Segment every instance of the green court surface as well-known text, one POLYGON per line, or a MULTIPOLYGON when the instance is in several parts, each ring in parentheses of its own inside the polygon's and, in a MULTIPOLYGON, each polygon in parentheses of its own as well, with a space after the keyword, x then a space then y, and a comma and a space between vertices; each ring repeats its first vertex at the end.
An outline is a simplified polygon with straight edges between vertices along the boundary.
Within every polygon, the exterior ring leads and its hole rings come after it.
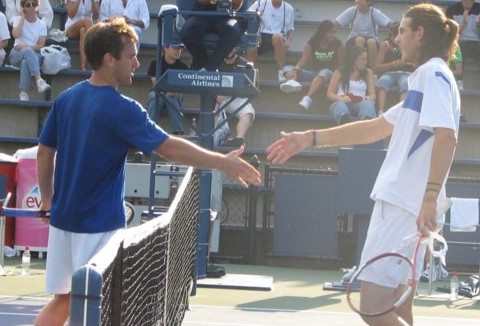
MULTIPOLYGON (((190 302, 192 309, 187 314, 184 325, 209 325, 208 321, 200 322, 201 318, 211 318, 215 313, 216 318, 221 318, 222 314, 230 318, 236 318, 236 313, 241 313, 245 318, 239 317, 245 322, 231 323, 212 322, 210 325, 271 325, 254 321, 256 316, 262 312, 268 314, 268 318, 278 319, 277 325, 289 324, 282 314, 299 321, 303 318, 310 319, 327 315, 339 322, 345 318, 354 318, 354 324, 362 324, 357 316, 353 315, 347 305, 345 292, 324 290, 323 286, 325 282, 339 281, 342 275, 341 271, 283 268, 275 267, 240 265, 222 264, 227 273, 272 276, 273 280, 273 290, 269 291, 225 289, 198 287, 196 295, 191 297, 190 302)), ((480 302, 477 298, 471 299, 462 297, 452 304, 448 299, 448 294, 435 292, 428 296, 426 283, 420 283, 415 301, 414 313, 420 319, 420 325, 473 325, 480 320, 480 302)), ((44 291, 45 260, 32 259, 31 270, 31 275, 25 277, 20 275, 21 267, 20 258, 6 258, 4 269, 8 275, 0 278, 0 296, 25 297, 50 297, 44 291)), ((0 302, 0 314, 3 306, 0 302)))

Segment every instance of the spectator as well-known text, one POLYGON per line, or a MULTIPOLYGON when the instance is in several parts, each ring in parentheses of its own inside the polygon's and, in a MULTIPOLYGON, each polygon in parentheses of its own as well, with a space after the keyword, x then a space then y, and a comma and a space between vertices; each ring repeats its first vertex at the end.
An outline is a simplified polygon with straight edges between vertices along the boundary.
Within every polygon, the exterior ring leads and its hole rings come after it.
POLYGON ((123 16, 128 24, 134 29, 139 39, 137 46, 137 51, 140 47, 140 43, 142 38, 143 30, 148 28, 150 23, 150 15, 148 6, 145 0, 102 0, 100 7, 100 21, 117 16, 123 16))
POLYGON ((457 47, 455 51, 454 55, 450 61, 449 62, 450 69, 451 69, 456 80, 458 89, 461 91, 465 90, 464 89, 463 84, 463 58, 460 47, 457 47))
MULTIPOLYGON (((177 135, 183 135, 184 133, 182 122, 182 117, 180 111, 183 101, 183 97, 181 93, 167 92, 164 94, 165 98, 163 96, 159 96, 159 102, 157 108, 155 105, 155 91, 150 91, 148 95, 148 99, 147 103, 149 116, 155 123, 159 124, 160 116, 163 109, 166 109, 169 115, 172 134, 177 135)), ((184 44, 177 41, 172 41, 171 43, 163 45, 164 52, 163 53, 160 75, 163 75, 168 69, 188 70, 188 66, 180 59, 182 51, 185 47, 184 44)), ((148 68, 148 75, 151 79, 152 85, 156 84, 157 59, 153 59, 148 68)))
POLYGON ((98 0, 67 0, 67 13, 68 17, 65 26, 66 35, 70 39, 74 39, 79 40, 80 66, 82 70, 86 70, 87 61, 84 49, 84 39, 86 31, 93 25, 93 22, 97 20, 99 16, 99 4, 98 0))
MULTIPOLYGON (((213 71, 217 70, 223 60, 233 49, 237 44, 240 39, 245 28, 245 23, 232 16, 224 16, 219 15, 205 16, 191 15, 186 20, 181 32, 183 42, 192 57, 191 70, 197 70, 204 69, 208 71, 213 71), (208 33, 218 33, 219 39, 217 45, 209 57, 203 38, 208 33)), ((197 0, 193 9, 195 11, 216 11, 218 0, 197 0)), ((238 9, 242 6, 243 0, 233 0, 233 9, 238 9)))
POLYGON ((325 20, 320 23, 316 31, 305 46, 301 57, 295 67, 289 66, 285 66, 285 75, 288 81, 280 85, 280 89, 284 92, 292 92, 301 90, 301 84, 295 81, 310 81, 311 85, 306 96, 304 96, 298 104, 307 111, 313 103, 313 96, 319 92, 330 81, 333 71, 343 65, 345 57, 345 49, 342 43, 336 36, 336 27, 333 22, 329 20, 325 20), (313 70, 303 70, 309 59, 312 59, 312 66, 313 70))
POLYGON ((147 153, 154 152, 168 160, 181 164, 194 166, 205 169, 220 169, 245 187, 250 183, 257 185, 260 181, 260 172, 239 157, 243 152, 243 148, 224 154, 212 152, 181 138, 169 135, 148 118, 147 113, 139 103, 121 94, 117 89, 120 85, 130 85, 135 71, 139 66, 136 47, 137 37, 133 29, 121 17, 108 22, 101 22, 93 26, 85 36, 85 47, 88 60, 93 70, 91 77, 69 88, 56 98, 40 136, 37 160, 37 167, 41 199, 41 210, 51 210, 46 273, 46 290, 54 296, 40 312, 35 322, 37 326, 64 325, 68 318, 72 275, 79 267, 87 263, 106 243, 113 236, 125 228, 124 192, 125 184, 125 162, 129 148, 136 147, 147 153))
POLYGON ((373 70, 374 73, 380 76, 377 83, 377 93, 378 113, 379 115, 383 113, 385 109, 387 93, 393 86, 397 86, 399 91, 399 101, 403 101, 408 87, 408 77, 414 69, 413 65, 403 62, 401 53, 398 44, 394 41, 398 33, 399 22, 395 22, 389 30, 388 38, 381 44, 373 70))
POLYGON ((40 65, 42 58, 40 54, 40 50, 45 44, 47 33, 47 29, 45 23, 37 17, 36 11, 39 5, 39 0, 21 0, 21 15, 14 19, 12 34, 15 39, 13 50, 10 53, 9 58, 11 64, 20 68, 20 82, 19 84, 20 92, 19 96, 21 101, 28 101, 29 97, 27 91, 30 88, 31 78, 34 77, 39 93, 47 91, 50 87, 45 80, 42 79, 40 73, 40 65))
POLYGON ((291 45, 293 39, 294 25, 294 11, 292 6, 288 3, 282 0, 257 0, 249 7, 248 11, 256 11, 260 14, 262 21, 260 28, 260 44, 258 48, 251 48, 247 49, 247 60, 254 63, 257 59, 257 55, 261 55, 268 52, 273 51, 274 58, 278 69, 278 78, 279 82, 285 82, 286 80, 283 69, 286 64, 286 54, 291 45))
POLYGON ((456 21, 460 27, 459 43, 463 59, 473 59, 480 67, 480 3, 478 3, 473 0, 462 0, 452 5, 447 8, 446 13, 447 17, 456 21))
POLYGON ((372 70, 367 67, 367 52, 365 48, 355 45, 346 51, 345 66, 334 71, 327 92, 327 99, 333 101, 330 107, 330 112, 334 117, 338 124, 344 124, 350 121, 352 116, 357 116, 362 120, 375 118, 376 115, 374 103, 375 99, 375 80, 372 70))
MULTIPOLYGON (((50 29, 52 24, 54 15, 52 7, 49 0, 40 0, 39 3, 38 10, 37 12, 39 17, 45 24, 48 30, 50 29)), ((13 26, 14 18, 21 16, 21 9, 20 0, 6 0, 6 15, 10 26, 13 26)))
POLYGON ((8 26, 6 17, 1 11, 0 13, 0 66, 2 66, 6 55, 5 47, 7 46, 10 38, 10 33, 8 29, 8 26))
MULTIPOLYGON (((255 111, 250 102, 237 112, 234 112, 248 100, 245 98, 235 98, 234 100, 223 108, 226 113, 233 114, 239 119, 236 126, 236 136, 227 140, 223 145, 229 147, 239 147, 245 144, 245 137, 255 118, 255 111)), ((231 72, 242 68, 250 69, 246 67, 251 64, 244 58, 237 54, 237 48, 233 48, 235 49, 225 58, 223 64, 219 67, 219 71, 226 72, 231 72)), ((217 109, 224 106, 231 98, 227 96, 217 96, 217 109)))
POLYGON ((344 27, 350 27, 350 31, 345 44, 347 48, 354 45, 358 45, 366 48, 368 53, 368 66, 373 69, 379 45, 378 32, 378 27, 387 28, 391 28, 393 23, 390 19, 378 9, 373 7, 373 0, 355 0, 356 5, 347 9, 336 18, 335 23, 337 26, 344 27))

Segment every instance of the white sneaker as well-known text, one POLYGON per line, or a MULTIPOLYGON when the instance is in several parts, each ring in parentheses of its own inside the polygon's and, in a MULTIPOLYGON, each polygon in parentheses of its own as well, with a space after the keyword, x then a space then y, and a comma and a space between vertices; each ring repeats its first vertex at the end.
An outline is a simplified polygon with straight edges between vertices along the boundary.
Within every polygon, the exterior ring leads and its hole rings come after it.
POLYGON ((463 81, 461 80, 457 80, 457 86, 459 91, 463 91, 464 90, 463 81))
POLYGON ((353 267, 345 271, 347 272, 342 276, 342 283, 346 283, 350 282, 350 281, 355 273, 357 269, 357 266, 353 266, 353 267))
POLYGON ((449 277, 449 273, 442 264, 438 264, 441 266, 439 266, 440 270, 439 277, 437 278, 442 279, 447 279, 449 277))
POLYGON ((305 110, 309 110, 310 106, 312 105, 313 101, 309 96, 304 96, 300 102, 299 101, 299 105, 305 109, 305 110))
POLYGON ((287 80, 284 74, 284 71, 283 70, 279 70, 278 73, 278 81, 284 83, 282 82, 286 82, 287 80))
POLYGON ((20 101, 29 101, 29 96, 27 92, 25 91, 21 91, 19 95, 20 101))
POLYGON ((38 81, 37 79, 37 84, 38 92, 41 93, 42 93, 50 89, 51 88, 49 84, 44 80, 43 79, 39 79, 38 81))
POLYGON ((299 92, 302 88, 302 85, 298 82, 292 79, 291 79, 280 85, 280 90, 285 93, 299 92))

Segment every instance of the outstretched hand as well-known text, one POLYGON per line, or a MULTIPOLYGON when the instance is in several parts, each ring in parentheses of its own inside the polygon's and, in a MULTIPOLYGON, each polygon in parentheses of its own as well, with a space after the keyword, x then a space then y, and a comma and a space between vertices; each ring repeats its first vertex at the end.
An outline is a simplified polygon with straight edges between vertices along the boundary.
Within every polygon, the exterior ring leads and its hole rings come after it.
POLYGON ((307 137, 306 132, 296 132, 286 133, 282 131, 281 134, 281 138, 275 142, 267 148, 267 159, 272 163, 277 164, 281 164, 285 163, 288 159, 302 151, 310 146, 312 140, 311 137, 307 137))
POLYGON ((225 155, 226 161, 224 165, 221 169, 228 175, 233 178, 241 185, 246 188, 250 184, 257 185, 261 183, 260 173, 257 169, 247 162, 240 157, 244 151, 244 146, 241 146, 240 148, 233 150, 225 155))

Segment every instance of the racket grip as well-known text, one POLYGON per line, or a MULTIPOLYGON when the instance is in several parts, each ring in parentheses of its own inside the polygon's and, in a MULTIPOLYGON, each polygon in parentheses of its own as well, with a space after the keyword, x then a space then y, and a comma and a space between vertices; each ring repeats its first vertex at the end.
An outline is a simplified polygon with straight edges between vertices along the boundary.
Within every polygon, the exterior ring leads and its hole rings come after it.
POLYGON ((22 217, 41 218, 50 218, 50 211, 38 210, 33 209, 29 209, 11 208, 5 207, 1 209, 2 215, 1 213, 2 216, 17 217, 22 217))

